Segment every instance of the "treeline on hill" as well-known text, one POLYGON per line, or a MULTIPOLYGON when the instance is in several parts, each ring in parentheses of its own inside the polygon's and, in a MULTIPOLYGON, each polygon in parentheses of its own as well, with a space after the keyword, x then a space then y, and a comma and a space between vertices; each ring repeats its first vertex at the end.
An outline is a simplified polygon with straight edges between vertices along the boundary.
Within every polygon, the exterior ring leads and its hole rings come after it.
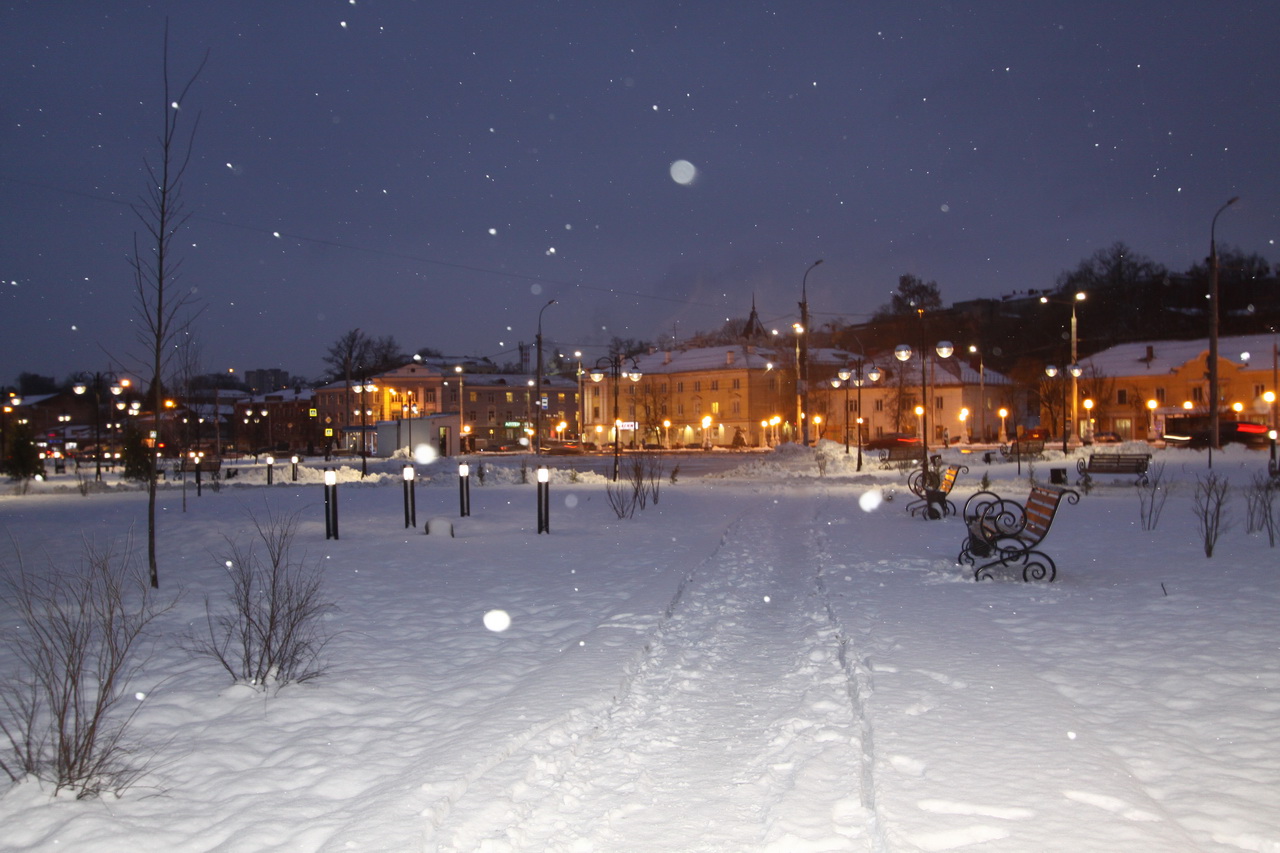
MULTIPOLYGON (((1075 303, 1079 358, 1121 343, 1144 340, 1208 337, 1209 261, 1177 274, 1119 242, 1082 261, 1076 268, 1061 273, 1053 287, 944 305, 938 284, 912 275, 902 275, 889 303, 880 306, 867 322, 847 323, 840 319, 814 327, 810 345, 835 347, 852 352, 889 353, 899 344, 952 340, 959 355, 967 357, 969 346, 975 347, 987 366, 1013 377, 1038 378, 1045 362, 1063 361, 1069 354, 1071 307, 1076 292, 1085 292, 1086 298, 1075 303)), ((1227 247, 1219 252, 1220 335, 1261 334, 1280 329, 1280 283, 1265 258, 1227 247)), ((715 332, 697 334, 683 344, 690 346, 741 343, 746 319, 734 319, 715 332)), ((817 313, 826 307, 810 306, 817 313)))

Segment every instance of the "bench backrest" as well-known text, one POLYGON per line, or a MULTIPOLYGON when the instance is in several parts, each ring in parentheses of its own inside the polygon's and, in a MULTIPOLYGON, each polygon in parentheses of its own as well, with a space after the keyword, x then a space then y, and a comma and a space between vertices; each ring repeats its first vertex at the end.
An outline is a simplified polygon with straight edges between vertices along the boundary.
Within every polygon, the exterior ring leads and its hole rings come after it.
POLYGON ((954 465, 949 465, 943 475, 940 483, 939 490, 945 494, 949 494, 953 488, 962 466, 954 465))
POLYGON ((1024 528, 1027 538, 1031 538, 1038 542, 1046 535, 1062 499, 1066 491, 1042 486, 1033 486, 1026 503, 1026 524, 1024 528))
POLYGON ((1103 472, 1109 470, 1132 471, 1136 473, 1145 472, 1150 462, 1150 454, 1108 454, 1092 454, 1089 459, 1088 467, 1096 471, 1103 472))

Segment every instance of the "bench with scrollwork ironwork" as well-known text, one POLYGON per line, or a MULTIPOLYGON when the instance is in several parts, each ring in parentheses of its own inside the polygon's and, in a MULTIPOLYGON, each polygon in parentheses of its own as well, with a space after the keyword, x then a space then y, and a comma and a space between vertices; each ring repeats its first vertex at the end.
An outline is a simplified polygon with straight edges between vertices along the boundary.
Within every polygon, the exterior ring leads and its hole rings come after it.
POLYGON ((1044 454, 1045 444, 1044 440, 1026 439, 1019 439, 1007 445, 1001 445, 999 449, 1004 461, 1013 461, 1019 458, 1028 459, 1037 458, 1044 454))
POLYGON ((1082 482, 1090 480, 1094 474, 1136 475, 1135 485, 1140 485, 1148 481, 1147 473, 1152 454, 1134 453, 1093 453, 1086 459, 1077 460, 1077 469, 1082 482))
POLYGON ((920 461, 922 452, 919 446, 898 445, 880 450, 880 461, 885 468, 892 468, 895 464, 909 466, 920 461))
POLYGON ((1056 565, 1050 556, 1039 548, 1050 528, 1062 501, 1074 504, 1079 502, 1079 494, 1071 489, 1034 484, 1025 504, 1002 498, 993 492, 979 491, 969 498, 963 510, 967 533, 957 560, 960 565, 974 566, 974 580, 993 577, 996 569, 1021 569, 1023 581, 1041 580, 1052 581, 1056 578, 1056 565))
POLYGON ((908 486, 917 499, 908 505, 907 510, 913 515, 919 515, 928 519, 937 519, 957 513, 956 507, 949 497, 959 474, 969 472, 966 465, 950 465, 940 474, 935 470, 929 470, 927 478, 924 471, 915 471, 909 479, 908 486))

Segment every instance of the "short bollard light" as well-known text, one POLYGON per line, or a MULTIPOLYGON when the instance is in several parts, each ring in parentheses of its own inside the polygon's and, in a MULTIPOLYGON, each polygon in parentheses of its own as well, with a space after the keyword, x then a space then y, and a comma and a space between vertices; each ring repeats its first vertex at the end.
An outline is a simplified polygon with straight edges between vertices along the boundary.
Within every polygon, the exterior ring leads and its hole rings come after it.
POLYGON ((338 522, 338 508, 336 471, 329 469, 324 470, 324 491, 325 497, 324 501, 326 520, 326 539, 339 539, 338 522))
POLYGON ((295 454, 291 458, 291 463, 292 467, 291 472, 291 478, 293 482, 297 482, 298 478, 298 474, 299 456, 295 454))
POLYGON ((1270 467, 1273 474, 1277 473, 1277 440, 1278 434, 1277 430, 1273 429, 1268 432, 1270 443, 1270 467))
POLYGON ((549 469, 545 466, 540 466, 537 470, 537 534, 549 533, 549 469))
POLYGON ((459 480, 460 517, 468 517, 470 513, 469 465, 465 462, 459 464, 458 470, 459 480))
POLYGON ((267 474, 267 485, 269 486, 273 484, 273 469, 275 460, 273 456, 268 455, 266 458, 267 474))
POLYGON ((402 471, 404 494, 404 522, 405 528, 416 527, 416 497, 415 490, 416 472, 412 464, 408 464, 403 467, 402 471))

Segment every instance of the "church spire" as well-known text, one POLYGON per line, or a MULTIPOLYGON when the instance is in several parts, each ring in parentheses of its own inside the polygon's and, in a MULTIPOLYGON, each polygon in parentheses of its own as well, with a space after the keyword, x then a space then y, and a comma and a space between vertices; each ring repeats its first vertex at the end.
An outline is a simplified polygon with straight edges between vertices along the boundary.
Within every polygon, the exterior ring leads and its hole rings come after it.
POLYGON ((751 311, 748 319, 742 331, 742 335, 743 339, 749 342, 767 337, 767 333, 759 319, 755 303, 755 298, 753 293, 751 311))

